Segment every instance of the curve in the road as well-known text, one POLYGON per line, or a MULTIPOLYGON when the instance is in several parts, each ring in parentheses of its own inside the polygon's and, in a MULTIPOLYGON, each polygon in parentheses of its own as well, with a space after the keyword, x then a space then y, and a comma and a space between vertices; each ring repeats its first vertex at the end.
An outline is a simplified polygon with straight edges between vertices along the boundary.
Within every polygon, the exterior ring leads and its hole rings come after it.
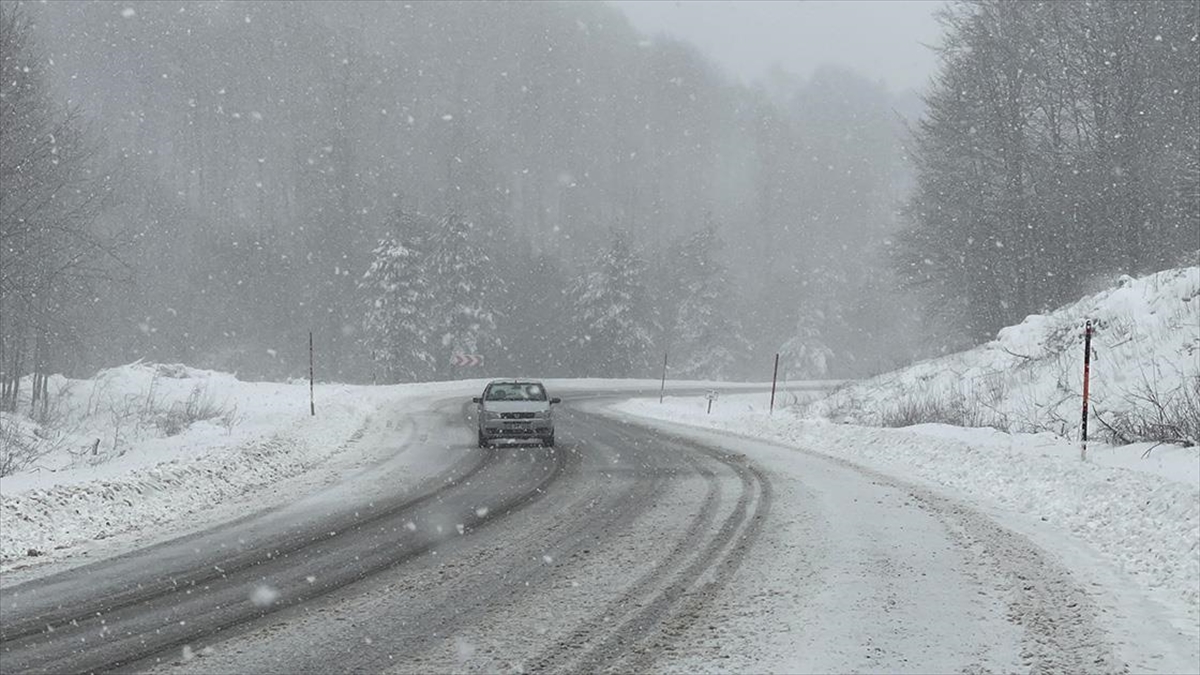
POLYGON ((671 615, 694 616, 705 594, 698 592, 701 576, 714 571, 713 580, 703 585, 708 593, 727 581, 749 549, 765 521, 771 502, 770 480, 743 458, 660 434, 655 437, 661 451, 674 453, 687 459, 706 480, 707 488, 704 499, 677 543, 655 566, 615 599, 600 613, 530 663, 535 670, 555 672, 600 672, 618 663, 629 672, 645 670, 653 659, 653 651, 643 646, 654 639, 656 628, 671 615), (706 535, 717 516, 722 495, 721 482, 716 470, 703 465, 702 459, 714 460, 723 468, 737 476, 739 487, 731 509, 714 533, 706 535))
MULTIPOLYGON (((3 620, 0 624, 0 664, 4 672, 98 672, 116 669, 263 617, 272 612, 319 597, 422 554, 447 538, 460 535, 457 525, 467 532, 510 514, 539 499, 572 458, 569 453, 546 453, 531 470, 529 455, 497 452, 478 454, 433 482, 438 487, 419 495, 377 505, 378 512, 339 514, 316 529, 290 533, 284 542, 229 555, 166 575, 154 569, 122 578, 119 586, 99 593, 85 584, 88 577, 104 579, 112 562, 100 563, 4 590, 3 620), (45 589, 75 582, 76 595, 67 603, 45 589), (408 524, 443 519, 448 512, 455 513, 452 526, 429 529, 408 524), (491 504, 486 512, 475 510, 474 504, 491 504), (294 569, 302 559, 304 573, 294 569)), ((155 548, 169 548, 191 544, 168 543, 155 548)))

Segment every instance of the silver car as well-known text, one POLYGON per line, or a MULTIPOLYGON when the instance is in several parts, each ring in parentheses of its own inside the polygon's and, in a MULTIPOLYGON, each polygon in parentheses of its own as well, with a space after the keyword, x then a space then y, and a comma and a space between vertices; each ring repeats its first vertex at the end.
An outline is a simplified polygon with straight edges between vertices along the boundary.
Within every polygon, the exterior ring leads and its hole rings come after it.
POLYGON ((539 439, 544 446, 551 447, 555 446, 555 427, 551 406, 562 401, 558 398, 550 398, 541 382, 530 380, 494 380, 487 385, 482 396, 472 399, 477 405, 478 441, 479 447, 489 447, 493 441, 504 439, 539 439))

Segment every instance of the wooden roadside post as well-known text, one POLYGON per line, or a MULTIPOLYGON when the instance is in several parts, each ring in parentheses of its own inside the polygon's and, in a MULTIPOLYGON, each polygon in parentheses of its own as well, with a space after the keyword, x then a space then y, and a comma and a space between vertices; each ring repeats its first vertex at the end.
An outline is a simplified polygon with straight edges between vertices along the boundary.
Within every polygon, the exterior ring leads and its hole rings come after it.
POLYGON ((776 386, 778 373, 779 355, 777 352, 775 355, 772 383, 770 405, 769 413, 773 415, 773 411, 776 393, 776 386))
POLYGON ((662 403, 664 399, 665 387, 665 380, 667 367, 667 363, 668 353, 664 352, 663 366, 662 371, 662 375, 660 387, 660 398, 659 402, 662 403))

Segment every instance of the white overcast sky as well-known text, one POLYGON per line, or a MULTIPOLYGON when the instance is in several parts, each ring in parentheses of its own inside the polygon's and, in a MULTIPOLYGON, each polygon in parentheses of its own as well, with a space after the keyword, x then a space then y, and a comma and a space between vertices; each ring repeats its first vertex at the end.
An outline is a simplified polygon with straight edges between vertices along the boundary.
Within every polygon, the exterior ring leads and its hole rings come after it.
POLYGON ((728 72, 748 82, 762 77, 773 63, 797 75, 808 76, 817 66, 828 63, 850 67, 871 79, 882 79, 893 91, 923 90, 936 65, 934 54, 922 44, 936 44, 941 33, 932 13, 943 4, 940 0, 737 0, 611 0, 640 31, 653 35, 663 33, 691 42, 728 72))

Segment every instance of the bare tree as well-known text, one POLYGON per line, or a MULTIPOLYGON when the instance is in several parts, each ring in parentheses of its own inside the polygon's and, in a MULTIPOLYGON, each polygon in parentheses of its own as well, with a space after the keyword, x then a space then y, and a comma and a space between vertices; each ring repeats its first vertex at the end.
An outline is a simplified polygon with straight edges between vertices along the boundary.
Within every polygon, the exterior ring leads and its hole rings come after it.
POLYGON ((85 129, 78 109, 55 106, 48 91, 43 59, 32 40, 32 25, 20 7, 0 2, 0 366, 2 385, 0 408, 12 411, 16 407, 21 375, 33 371, 33 401, 44 400, 46 371, 52 364, 54 351, 78 336, 67 317, 71 308, 87 299, 89 286, 96 280, 111 278, 109 262, 116 259, 114 245, 93 227, 111 195, 110 177, 97 170, 98 147, 85 129))

